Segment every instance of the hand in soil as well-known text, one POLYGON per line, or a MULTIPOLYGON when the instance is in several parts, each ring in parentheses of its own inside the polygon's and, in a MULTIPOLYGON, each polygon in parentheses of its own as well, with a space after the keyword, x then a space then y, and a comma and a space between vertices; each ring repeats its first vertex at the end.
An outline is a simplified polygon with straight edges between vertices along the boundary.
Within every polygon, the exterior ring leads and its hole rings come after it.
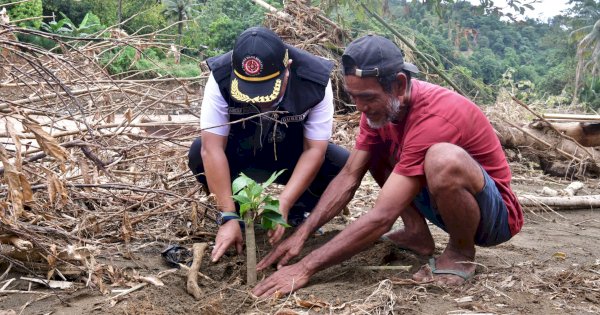
POLYGON ((281 269, 281 267, 286 265, 291 259, 297 256, 300 252, 303 246, 304 242, 302 238, 295 233, 291 236, 279 244, 265 257, 261 260, 257 266, 257 270, 260 271, 270 266, 278 261, 277 265, 277 269, 281 269))
POLYGON ((278 243, 281 239, 285 232, 285 227, 282 226, 278 224, 275 229, 271 230, 268 231, 269 243, 272 245, 274 245, 278 243))
POLYGON ((276 297, 280 297, 283 295, 294 291, 305 286, 308 282, 311 274, 310 274, 305 265, 300 262, 293 265, 283 267, 266 279, 260 282, 252 291, 253 294, 259 297, 271 297, 274 293, 276 297))
POLYGON ((212 262, 217 262, 220 258, 230 247, 234 245, 236 249, 238 254, 242 253, 243 244, 243 240, 242 236, 241 229, 237 220, 231 220, 221 226, 217 234, 215 242, 215 246, 211 254, 212 262))

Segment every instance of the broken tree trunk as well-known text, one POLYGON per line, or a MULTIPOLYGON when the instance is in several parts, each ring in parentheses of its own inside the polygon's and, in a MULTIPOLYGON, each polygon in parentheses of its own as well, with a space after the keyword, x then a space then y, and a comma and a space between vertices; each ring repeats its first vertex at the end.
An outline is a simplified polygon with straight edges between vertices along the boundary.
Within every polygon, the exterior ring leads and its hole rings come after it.
MULTIPOLYGON (((600 123, 569 122, 571 123, 550 123, 554 128, 560 132, 572 138, 579 143, 584 146, 589 147, 600 146, 600 123)), ((539 122, 542 126, 546 123, 539 122)))
POLYGON ((544 122, 538 122, 523 126, 518 126, 507 120, 499 121, 491 120, 503 147, 509 149, 516 149, 531 159, 534 155, 539 161, 540 165, 545 172, 552 175, 561 176, 571 176, 577 174, 582 175, 585 173, 596 175, 600 175, 600 168, 597 163, 600 158, 600 153, 594 148, 587 148, 568 139, 560 136, 544 122))

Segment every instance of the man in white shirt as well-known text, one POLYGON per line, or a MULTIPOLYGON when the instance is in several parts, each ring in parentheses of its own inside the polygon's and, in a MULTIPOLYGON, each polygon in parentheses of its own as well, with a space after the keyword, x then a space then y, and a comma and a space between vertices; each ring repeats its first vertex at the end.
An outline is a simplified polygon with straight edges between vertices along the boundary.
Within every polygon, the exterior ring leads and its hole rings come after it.
MULTIPOLYGON (((211 73, 205 88, 201 112, 201 137, 194 141, 189 153, 189 166, 199 182, 205 185, 216 197, 221 214, 218 223, 220 225, 211 259, 216 262, 232 245, 241 253, 243 241, 235 204, 232 198, 231 183, 241 172, 260 182, 266 180, 273 172, 287 169, 275 182, 286 185, 278 197, 280 204, 280 211, 289 224, 296 226, 303 222, 306 213, 310 212, 329 183, 338 174, 350 154, 346 149, 330 143, 334 108, 333 97, 329 76, 334 63, 286 44, 271 30, 261 27, 254 27, 243 32, 237 39, 233 51, 207 60, 211 73)), ((275 230, 268 232, 271 245, 277 243, 283 235, 285 229, 279 225, 275 230)))

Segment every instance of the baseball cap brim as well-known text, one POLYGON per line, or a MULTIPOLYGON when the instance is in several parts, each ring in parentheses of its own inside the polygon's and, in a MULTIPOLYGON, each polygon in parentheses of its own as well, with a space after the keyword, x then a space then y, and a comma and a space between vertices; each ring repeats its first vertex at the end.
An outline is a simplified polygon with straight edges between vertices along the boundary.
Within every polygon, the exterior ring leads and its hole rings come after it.
POLYGON ((403 65, 403 69, 415 74, 418 74, 419 72, 418 68, 413 64, 412 63, 404 62, 403 65))
POLYGON ((261 81, 250 81, 243 78, 233 70, 231 74, 231 81, 230 96, 236 101, 242 103, 269 103, 277 100, 281 92, 282 87, 285 74, 284 70, 276 76, 267 80, 261 81))

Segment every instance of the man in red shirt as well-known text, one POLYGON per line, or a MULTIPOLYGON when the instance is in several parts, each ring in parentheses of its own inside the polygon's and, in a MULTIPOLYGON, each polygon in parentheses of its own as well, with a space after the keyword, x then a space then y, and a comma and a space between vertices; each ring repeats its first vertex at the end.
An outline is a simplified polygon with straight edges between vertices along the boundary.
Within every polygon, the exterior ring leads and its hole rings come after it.
POLYGON ((343 169, 328 187, 307 221, 259 263, 258 268, 263 269, 278 261, 278 271, 257 285, 252 293, 262 296, 293 291, 305 285, 312 274, 346 259, 366 248, 391 229, 398 217, 402 217, 404 228, 385 235, 401 247, 422 255, 433 255, 435 244, 425 218, 449 233, 449 241, 441 256, 429 260, 428 268, 422 268, 412 276, 415 281, 434 281, 441 284, 458 285, 471 278, 475 272, 475 246, 493 246, 507 241, 520 231, 523 223, 522 210, 510 186, 511 173, 499 141, 490 123, 478 107, 463 96, 441 87, 411 78, 418 70, 414 65, 404 62, 402 52, 393 42, 377 35, 368 35, 350 43, 342 57, 346 91, 351 95, 357 108, 362 114, 356 145, 343 169), (296 256, 311 233, 334 217, 352 198, 368 169, 382 188, 373 208, 330 241, 295 264, 284 267, 290 259, 296 256))

